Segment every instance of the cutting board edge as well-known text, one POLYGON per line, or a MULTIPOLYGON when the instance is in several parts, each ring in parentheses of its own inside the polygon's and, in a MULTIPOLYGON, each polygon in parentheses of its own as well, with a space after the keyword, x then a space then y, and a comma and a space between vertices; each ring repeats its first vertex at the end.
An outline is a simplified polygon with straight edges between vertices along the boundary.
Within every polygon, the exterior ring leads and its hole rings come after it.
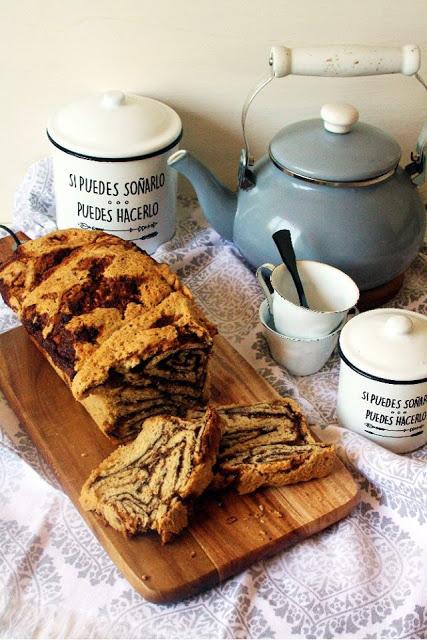
POLYGON ((138 592, 147 600, 155 604, 171 604, 179 602, 189 597, 195 596, 203 590, 222 584, 232 577, 249 568, 255 562, 265 560, 316 534, 320 533, 341 520, 351 513, 353 509, 357 507, 360 501, 360 489, 356 486, 356 491, 353 497, 346 503, 328 513, 328 521, 316 520, 321 525, 301 535, 311 523, 305 524, 271 543, 266 543, 264 547, 255 549, 252 553, 230 562, 221 569, 215 569, 216 577, 212 580, 210 574, 206 574, 199 580, 173 589, 156 592, 156 598, 152 593, 141 587, 141 581, 135 582, 127 578, 138 592))
MULTIPOLYGON (((68 493, 74 494, 73 488, 65 486, 61 474, 57 469, 54 459, 50 457, 48 450, 41 446, 37 439, 37 434, 27 423, 18 398, 8 380, 3 374, 3 370, 0 366, 0 389, 9 405, 26 431, 37 450, 51 469, 63 492, 71 502, 87 525, 105 550, 113 563, 121 573, 146 600, 156 604, 165 604, 175 602, 199 593, 201 589, 210 587, 220 582, 220 573, 218 568, 207 555, 194 536, 192 536, 194 543, 205 556, 212 566, 211 571, 205 573, 199 578, 168 590, 150 589, 148 584, 138 576, 116 548, 112 540, 103 532, 107 527, 93 514, 84 510, 78 499, 73 499, 68 493)), ((11 333, 23 328, 16 327, 5 333, 11 333)), ((191 536, 191 529, 187 529, 186 534, 191 536)), ((98 426, 94 422, 94 426, 98 431, 98 426)), ((89 414, 87 419, 92 420, 89 414)), ((64 385, 64 382, 58 378, 64 385)))
MULTIPOLYGON (((248 568, 255 562, 268 558, 314 535, 323 531, 344 518, 352 512, 360 503, 361 495, 360 489, 353 478, 355 493, 350 496, 347 502, 343 503, 323 517, 323 520, 318 518, 296 528, 273 541, 267 542, 263 547, 259 547, 252 552, 228 563, 221 568, 219 584, 220 583, 248 568)), ((338 464, 343 464, 339 459, 338 464)))
MULTIPOLYGON (((76 498, 76 492, 63 484, 62 472, 58 472, 54 459, 50 457, 49 453, 37 440, 37 433, 29 426, 21 408, 19 398, 4 372, 0 366, 0 386, 9 404, 18 417, 37 448, 50 466, 64 491, 89 527, 106 551, 113 562, 128 581, 145 599, 156 604, 165 604, 175 602, 195 595, 205 589, 220 583, 248 567, 253 562, 270 556, 326 528, 347 515, 358 502, 358 489, 351 474, 345 469, 356 491, 350 499, 325 515, 312 521, 317 523, 317 527, 311 528, 311 523, 305 523, 291 532, 287 532, 272 542, 256 548, 249 553, 231 561, 219 568, 193 535, 194 542, 210 563, 212 569, 199 575, 196 579, 175 585, 171 588, 163 589, 150 589, 149 585, 138 576, 116 548, 113 541, 108 537, 108 532, 104 535, 105 526, 93 515, 84 511, 76 498)), ((263 384, 269 387, 276 396, 281 397, 265 380, 261 379, 263 384)), ((18 327, 3 335, 18 331, 24 331, 22 327, 18 327)), ((251 365, 239 354, 236 354, 244 361, 246 365, 252 369, 251 365)), ((222 338, 227 347, 233 349, 226 340, 222 338)), ((345 468, 342 462, 338 459, 337 464, 345 468)), ((191 527, 187 533, 191 534, 191 527)))
MULTIPOLYGON (((78 508, 79 512, 121 573, 146 600, 154 604, 172 604, 196 595, 202 591, 223 583, 230 578, 247 569, 255 562, 267 559, 318 533, 323 531, 347 516, 358 506, 362 494, 358 485, 354 482, 355 493, 344 503, 328 513, 324 520, 315 519, 285 534, 281 537, 256 549, 252 553, 241 556, 238 560, 233 560, 221 568, 216 566, 197 539, 193 536, 194 542, 212 563, 213 570, 202 575, 198 579, 170 589, 162 589, 150 590, 148 585, 131 570, 130 566, 123 560, 121 554, 115 554, 115 549, 108 536, 104 537, 100 535, 102 530, 98 519, 93 515, 78 508)), ((186 532, 191 534, 191 528, 186 532)), ((338 463, 343 465, 339 459, 338 463)))
MULTIPOLYGON (((96 516, 90 513, 86 512, 79 506, 78 511, 97 539, 106 551, 113 563, 124 577, 144 599, 154 604, 168 604, 181 601, 186 598, 194 596, 201 592, 202 590, 210 588, 216 585, 220 582, 220 572, 211 559, 206 556, 212 565, 212 569, 199 576, 197 579, 176 585, 172 588, 161 589, 161 588, 150 589, 150 577, 145 581, 131 567, 117 550, 112 541, 107 535, 103 536, 103 528, 107 528, 109 525, 103 525, 96 516)), ((193 535, 194 545, 197 545, 199 550, 204 553, 203 549, 198 543, 193 535)), ((186 535, 191 535, 191 529, 186 529, 186 535)), ((127 536, 123 536, 125 540, 127 536)))
MULTIPOLYGON (((305 524, 275 540, 253 551, 252 558, 250 553, 230 562, 221 569, 217 567, 197 539, 193 536, 194 543, 212 564, 212 570, 202 575, 196 580, 179 585, 171 589, 150 589, 149 584, 136 575, 136 573, 117 550, 108 535, 104 535, 104 530, 107 525, 103 525, 96 516, 82 508, 79 502, 69 498, 80 515, 95 536, 119 571, 140 595, 153 604, 171 604, 196 595, 201 591, 222 583, 249 567, 253 562, 266 559, 331 526, 348 515, 358 504, 360 500, 360 489, 354 481, 355 494, 345 503, 328 513, 328 520, 324 521, 317 519, 305 524), (318 524, 312 529, 306 531, 314 521, 318 524)), ((0 387, 12 409, 28 431, 30 437, 36 447, 40 450, 22 416, 18 399, 8 386, 6 392, 0 367, 0 387)), ((46 455, 46 451, 42 449, 41 454, 52 470, 67 498, 67 492, 51 459, 46 455)), ((346 466, 338 459, 336 464, 346 466)), ((191 534, 191 527, 186 533, 191 534)))

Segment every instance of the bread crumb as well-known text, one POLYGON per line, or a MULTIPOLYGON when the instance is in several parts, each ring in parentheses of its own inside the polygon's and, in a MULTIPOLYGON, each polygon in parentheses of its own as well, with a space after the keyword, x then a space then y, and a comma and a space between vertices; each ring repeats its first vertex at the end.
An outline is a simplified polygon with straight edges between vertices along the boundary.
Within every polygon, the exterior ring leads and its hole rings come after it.
POLYGON ((142 580, 145 581, 149 579, 149 576, 145 574, 144 573, 141 577, 142 580))
POLYGON ((261 512, 264 512, 264 506, 261 504, 259 504, 258 507, 261 512))
POLYGON ((85 457, 89 454, 86 453, 81 453, 81 457, 85 457))
POLYGON ((193 558, 196 556, 196 552, 194 551, 192 551, 190 555, 191 555, 192 559, 193 558))
POLYGON ((233 516, 231 516, 226 519, 226 523, 231 524, 237 521, 237 517, 233 516))
POLYGON ((262 525, 263 524, 266 522, 261 518, 260 517, 259 521, 262 525))

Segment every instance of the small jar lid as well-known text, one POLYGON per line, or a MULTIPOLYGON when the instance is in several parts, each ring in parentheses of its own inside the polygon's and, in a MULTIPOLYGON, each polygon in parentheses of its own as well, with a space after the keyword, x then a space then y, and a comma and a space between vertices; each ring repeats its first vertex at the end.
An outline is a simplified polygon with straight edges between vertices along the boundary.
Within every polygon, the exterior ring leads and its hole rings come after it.
POLYGON ((53 144, 71 153, 97 159, 127 159, 150 155, 167 149, 177 143, 182 133, 182 123, 177 113, 167 105, 157 100, 133 94, 126 94, 121 91, 109 91, 90 95, 70 103, 55 113, 48 124, 47 133, 53 144))
POLYGON ((392 382, 402 382, 419 381, 427 378, 427 317, 421 314, 406 310, 389 308, 372 310, 362 313, 349 321, 342 330, 339 342, 340 352, 349 364, 367 375, 392 382))

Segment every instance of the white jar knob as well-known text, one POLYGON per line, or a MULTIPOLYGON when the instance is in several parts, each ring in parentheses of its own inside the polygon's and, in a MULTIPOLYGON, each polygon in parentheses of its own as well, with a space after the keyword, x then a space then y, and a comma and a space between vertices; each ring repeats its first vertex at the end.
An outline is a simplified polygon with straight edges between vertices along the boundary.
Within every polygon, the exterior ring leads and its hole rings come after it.
POLYGON ((359 114, 356 108, 350 104, 342 103, 328 103, 322 106, 320 114, 324 122, 325 129, 334 133, 345 134, 352 130, 352 126, 359 120, 359 114))
POLYGON ((121 91, 117 90, 111 90, 106 92, 102 96, 102 106, 108 109, 115 108, 122 105, 126 103, 126 98, 125 94, 121 91))
POLYGON ((392 337, 398 336, 407 335, 411 333, 413 329, 413 323, 411 319, 405 315, 398 314, 392 315, 386 320, 385 327, 386 334, 392 337))

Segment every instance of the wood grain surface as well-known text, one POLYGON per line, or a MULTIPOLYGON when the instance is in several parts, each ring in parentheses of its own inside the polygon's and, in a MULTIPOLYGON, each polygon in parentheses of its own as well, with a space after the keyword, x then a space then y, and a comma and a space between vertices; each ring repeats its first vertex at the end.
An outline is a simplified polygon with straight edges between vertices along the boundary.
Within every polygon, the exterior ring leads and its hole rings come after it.
MULTIPOLYGON (((319 531, 346 516, 359 501, 358 489, 351 475, 338 459, 332 474, 326 478, 281 488, 264 490, 242 497, 231 491, 203 496, 197 503, 190 527, 169 544, 163 546, 154 532, 130 540, 102 523, 93 515, 82 511, 78 500, 82 484, 92 469, 113 450, 114 446, 103 434, 29 339, 23 327, 0 335, 0 387, 40 452, 51 466, 63 488, 120 570, 137 591, 149 601, 163 603, 174 601, 193 595, 246 568, 253 562, 270 555, 319 531)), ((211 367, 213 404, 257 402, 277 398, 277 393, 223 338, 217 335, 211 367)), ((0 241, 0 258, 6 254, 8 240, 0 241)))

